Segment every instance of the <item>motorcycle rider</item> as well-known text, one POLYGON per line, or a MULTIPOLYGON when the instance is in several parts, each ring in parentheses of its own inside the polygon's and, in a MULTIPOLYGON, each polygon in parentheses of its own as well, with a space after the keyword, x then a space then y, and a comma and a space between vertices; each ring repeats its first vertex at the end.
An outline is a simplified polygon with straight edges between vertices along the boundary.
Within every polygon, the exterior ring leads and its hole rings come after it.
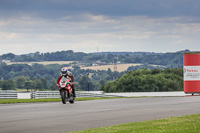
MULTIPOLYGON (((57 81, 57 85, 59 87, 59 83, 61 79, 64 76, 64 77, 67 77, 68 76, 71 79, 71 87, 72 87, 72 92, 75 98, 76 97, 75 90, 74 88, 76 87, 74 86, 74 77, 73 74, 70 71, 68 71, 67 67, 64 67, 61 69, 61 72, 60 75, 57 81)), ((60 91, 60 90, 59 90, 60 91)), ((60 93, 61 93, 61 92, 60 93)))

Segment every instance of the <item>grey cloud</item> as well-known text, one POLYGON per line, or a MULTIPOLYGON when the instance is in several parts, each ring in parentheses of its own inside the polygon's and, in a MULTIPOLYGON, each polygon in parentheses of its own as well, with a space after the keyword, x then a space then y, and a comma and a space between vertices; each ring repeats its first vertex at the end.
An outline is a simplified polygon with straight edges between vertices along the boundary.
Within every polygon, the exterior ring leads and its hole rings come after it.
MULTIPOLYGON (((9 15, 15 14, 15 16, 17 12, 25 12, 36 15, 40 17, 50 18, 54 18, 71 15, 72 14, 74 15, 82 13, 88 13, 96 15, 117 16, 133 16, 137 15, 139 16, 160 17, 183 16, 195 16, 199 17, 200 7, 199 9, 200 1, 198 0, 0 0, 0 11, 5 13, 9 15)), ((0 16, 3 16, 2 12, 0 16)))
MULTIPOLYGON (((13 51, 19 47, 24 48, 28 45, 32 49, 37 47, 37 51, 47 52, 57 50, 62 50, 63 46, 67 45, 70 49, 83 52, 83 47, 85 47, 85 52, 91 51, 91 46, 102 46, 106 52, 108 50, 113 51, 118 50, 133 51, 137 50, 146 51, 168 51, 169 47, 174 50, 173 46, 176 46, 176 50, 185 49, 194 45, 198 48, 200 29, 199 31, 200 15, 199 0, 0 0, 0 37, 1 53, 5 52, 7 45, 12 46, 13 51), (58 44, 60 49, 56 49, 58 44)), ((24 50, 18 51, 23 54, 24 50)))

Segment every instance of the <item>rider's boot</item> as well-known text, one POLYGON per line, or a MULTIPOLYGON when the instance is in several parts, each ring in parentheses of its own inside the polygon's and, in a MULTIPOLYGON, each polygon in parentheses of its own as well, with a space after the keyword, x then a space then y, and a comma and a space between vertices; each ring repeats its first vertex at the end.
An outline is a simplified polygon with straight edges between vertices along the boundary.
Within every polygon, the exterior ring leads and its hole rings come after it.
POLYGON ((73 87, 72 92, 74 97, 76 97, 75 90, 73 87))

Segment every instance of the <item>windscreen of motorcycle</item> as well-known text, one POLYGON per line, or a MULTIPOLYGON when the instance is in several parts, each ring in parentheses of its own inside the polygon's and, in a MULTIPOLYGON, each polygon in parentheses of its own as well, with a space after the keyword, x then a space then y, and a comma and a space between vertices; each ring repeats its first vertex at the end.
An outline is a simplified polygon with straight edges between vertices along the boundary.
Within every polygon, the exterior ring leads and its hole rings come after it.
POLYGON ((66 78, 63 76, 60 81, 60 85, 62 88, 66 87, 67 82, 67 78, 66 78))

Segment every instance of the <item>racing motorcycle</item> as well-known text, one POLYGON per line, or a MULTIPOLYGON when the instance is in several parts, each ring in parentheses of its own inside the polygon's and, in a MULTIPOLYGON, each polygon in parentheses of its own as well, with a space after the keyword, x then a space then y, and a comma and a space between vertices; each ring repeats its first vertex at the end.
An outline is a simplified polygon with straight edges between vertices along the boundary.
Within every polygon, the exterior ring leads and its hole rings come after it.
POLYGON ((72 91, 71 83, 70 80, 71 80, 68 76, 66 77, 63 76, 60 81, 59 86, 59 90, 61 95, 61 99, 63 104, 67 104, 65 103, 69 101, 69 103, 72 103, 70 104, 74 103, 75 98, 74 97, 72 91))

